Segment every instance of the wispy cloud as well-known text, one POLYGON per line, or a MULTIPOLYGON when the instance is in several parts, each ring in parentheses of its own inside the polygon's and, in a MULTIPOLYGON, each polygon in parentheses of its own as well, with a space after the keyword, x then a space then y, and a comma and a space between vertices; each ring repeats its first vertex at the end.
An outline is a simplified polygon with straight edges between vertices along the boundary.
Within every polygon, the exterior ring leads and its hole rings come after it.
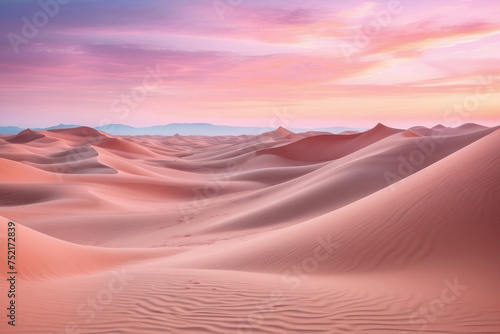
MULTIPOLYGON (((15 113, 18 125, 37 118, 43 113, 51 123, 59 123, 61 117, 79 117, 70 122, 94 125, 109 112, 109 103, 122 91, 131 89, 142 79, 145 66, 160 66, 165 80, 131 120, 147 124, 164 123, 173 118, 179 121, 216 118, 224 122, 231 122, 232 113, 238 119, 253 119, 275 103, 293 105, 295 114, 307 121, 330 114, 333 119, 363 117, 363 112, 370 110, 369 116, 386 114, 388 110, 401 110, 393 115, 394 119, 411 118, 416 112, 407 106, 404 98, 416 99, 437 118, 439 105, 474 87, 474 78, 490 73, 497 76, 499 55, 475 52, 492 46, 500 40, 500 20, 492 13, 494 3, 484 0, 469 2, 405 2, 402 12, 396 16, 353 55, 348 64, 338 46, 341 41, 354 42, 357 30, 385 10, 388 3, 381 1, 260 1, 244 2, 220 20, 209 1, 133 1, 89 0, 69 2, 32 38, 15 53, 7 36, 9 32, 22 35, 23 18, 30 20, 40 9, 38 2, 31 1, 6 1, 0 5, 0 113, 15 113), (84 112, 68 114, 69 109, 84 112)), ((494 117, 493 107, 497 100, 493 99, 482 109, 476 112, 477 120, 494 117)))

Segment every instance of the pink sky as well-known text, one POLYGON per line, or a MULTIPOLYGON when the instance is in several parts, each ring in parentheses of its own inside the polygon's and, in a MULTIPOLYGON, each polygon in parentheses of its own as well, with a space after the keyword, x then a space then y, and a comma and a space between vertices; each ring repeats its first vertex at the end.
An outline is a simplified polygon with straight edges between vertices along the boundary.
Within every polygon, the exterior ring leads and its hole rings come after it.
POLYGON ((418 1, 414 0, 358 1, 233 0, 227 5, 228 0, 144 1, 85 0, 54 6, 55 0, 45 0, 53 14, 34 36, 23 36, 23 16, 33 23, 33 16, 44 19, 37 1, 3 2, 0 6, 0 104, 1 125, 40 127, 64 123, 94 126, 111 123, 145 126, 178 122, 208 122, 216 124, 266 126, 276 123, 275 110, 286 110, 290 118, 281 122, 291 127, 371 126, 378 122, 400 127, 442 124, 454 126, 470 122, 492 125, 500 125, 500 47, 500 19, 496 13, 498 2, 480 0, 418 1))

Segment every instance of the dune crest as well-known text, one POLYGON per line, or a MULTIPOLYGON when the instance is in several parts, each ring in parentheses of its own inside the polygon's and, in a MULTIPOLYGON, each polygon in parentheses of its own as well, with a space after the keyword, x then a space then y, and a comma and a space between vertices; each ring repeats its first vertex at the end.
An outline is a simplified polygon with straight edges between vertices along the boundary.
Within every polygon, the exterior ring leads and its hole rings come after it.
MULTIPOLYGON (((8 221, 16 222, 16 264, 20 293, 16 301, 21 317, 16 331, 23 334, 64 333, 68 324, 81 333, 174 334, 220 333, 342 333, 497 333, 500 329, 500 297, 498 265, 500 222, 500 127, 487 128, 470 123, 453 129, 441 126, 394 129, 379 123, 371 129, 360 133, 294 133, 282 128, 256 136, 156 136, 116 137, 90 128, 32 131, 0 137, 0 243, 8 244, 8 221)), ((7 261, 5 256, 0 257, 0 288, 7 287, 7 261)), ((1 322, 0 333, 10 330, 1 322)))
MULTIPOLYGON (((116 249, 77 245, 48 236, 16 223, 16 234, 23 240, 22 247, 23 257, 19 256, 19 260, 17 264, 18 277, 24 281, 43 280, 65 277, 88 275, 95 272, 112 270, 117 267, 130 263, 167 256, 183 251, 179 249, 160 248, 156 249, 116 249)), ((0 224, 3 231, 7 231, 8 220, 0 216, 0 224)), ((6 267, 6 263, 1 263, 2 267, 6 267)), ((2 238, 6 237, 5 233, 2 238)))
POLYGON ((293 160, 308 162, 320 162, 338 159, 354 152, 362 148, 370 145, 384 138, 403 131, 389 128, 379 122, 375 127, 362 133, 331 135, 320 135, 308 137, 282 146, 259 151, 258 154, 272 154, 284 157, 293 160))
POLYGON ((12 143, 23 144, 31 142, 45 137, 45 135, 37 132, 30 129, 27 129, 10 138, 5 141, 12 143))

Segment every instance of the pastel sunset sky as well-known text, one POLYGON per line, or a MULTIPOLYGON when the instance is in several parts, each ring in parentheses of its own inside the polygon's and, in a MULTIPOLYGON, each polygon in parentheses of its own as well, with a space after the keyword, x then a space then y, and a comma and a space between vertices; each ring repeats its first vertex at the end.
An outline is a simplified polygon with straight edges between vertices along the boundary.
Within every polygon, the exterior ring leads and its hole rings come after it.
POLYGON ((373 1, 341 0, 78 0, 43 0, 45 10, 34 0, 9 0, 0 2, 0 125, 43 127, 62 123, 95 126, 111 123, 145 126, 182 122, 209 122, 214 124, 268 126, 276 110, 285 110, 292 120, 283 120, 284 125, 292 127, 352 126, 369 127, 379 122, 396 127, 443 124, 451 126, 472 122, 488 125, 500 125, 500 27, 499 2, 494 0, 395 0, 373 1))

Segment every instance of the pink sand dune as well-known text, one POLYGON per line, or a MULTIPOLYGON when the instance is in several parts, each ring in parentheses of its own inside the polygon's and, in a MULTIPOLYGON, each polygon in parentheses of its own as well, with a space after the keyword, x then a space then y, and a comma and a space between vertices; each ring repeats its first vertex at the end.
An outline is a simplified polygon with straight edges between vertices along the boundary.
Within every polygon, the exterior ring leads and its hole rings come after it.
MULTIPOLYGON (((16 222, 17 325, 14 329, 3 320, 0 324, 0 333, 128 333, 132 334, 261 333, 372 333, 389 334, 416 333, 500 333, 500 268, 497 263, 500 253, 500 127, 489 128, 470 123, 453 129, 442 126, 393 129, 380 124, 362 133, 329 134, 312 132, 297 134, 282 128, 256 136, 205 137, 201 136, 113 136, 87 127, 45 131, 25 130, 17 135, 0 135, 0 245, 8 245, 8 221, 16 222)), ((0 306, 7 308, 7 256, 0 256, 0 306)))

